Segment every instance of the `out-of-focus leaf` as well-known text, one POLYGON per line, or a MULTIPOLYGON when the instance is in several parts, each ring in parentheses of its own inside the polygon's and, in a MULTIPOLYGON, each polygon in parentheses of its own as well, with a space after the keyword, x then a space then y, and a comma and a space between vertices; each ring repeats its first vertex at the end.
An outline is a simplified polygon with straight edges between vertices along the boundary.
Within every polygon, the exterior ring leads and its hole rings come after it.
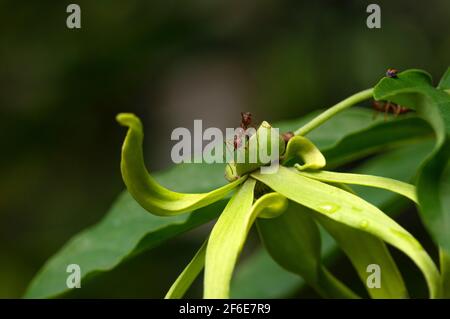
MULTIPOLYGON (((67 291, 66 281, 67 277, 66 268, 69 263, 78 263, 81 267, 81 281, 93 274, 97 275, 113 268, 129 257, 156 246, 168 239, 216 218, 225 206, 225 200, 200 210, 192 216, 184 215, 169 217, 161 217, 150 214, 137 203, 128 193, 124 192, 115 202, 106 216, 97 224, 76 235, 56 254, 45 264, 35 277, 28 288, 25 297, 32 298, 46 298, 58 295, 67 291)), ((184 192, 203 192, 219 186, 223 181, 224 164, 181 164, 163 172, 158 172, 155 176, 157 181, 167 187, 171 187, 184 192), (198 180, 197 184, 192 182, 193 179, 198 180)))
POLYGON ((189 263, 170 288, 165 297, 165 299, 179 299, 183 297, 185 293, 189 288, 202 270, 204 266, 207 241, 205 241, 200 248, 193 258, 189 263))
POLYGON ((417 240, 401 226, 377 208, 359 197, 330 185, 299 175, 295 169, 291 168, 280 167, 277 174, 267 174, 253 173, 251 176, 293 201, 305 206, 336 221, 372 234, 399 249, 411 258, 421 270, 427 282, 431 298, 439 297, 441 293, 441 279, 438 271, 432 260, 417 240))
MULTIPOLYGON (((397 117, 389 116, 387 121, 383 120, 381 116, 374 119, 374 110, 355 107, 344 111, 323 124, 317 129, 310 132, 307 136, 321 151, 324 155, 327 161, 327 167, 331 168, 374 153, 391 148, 419 142, 425 138, 430 137, 432 132, 428 124, 413 113, 402 115, 397 117)), ((291 131, 303 125, 318 114, 315 112, 298 120, 287 121, 280 123, 274 126, 280 128, 280 131, 291 131)))
POLYGON ((253 254, 241 262, 238 266, 231 282, 230 293, 230 298, 262 298, 266 299, 283 298, 291 296, 304 282, 302 278, 296 274, 287 271, 275 262, 265 249, 258 249, 253 254))
MULTIPOLYGON (((374 97, 379 100, 387 100, 413 108, 431 125, 435 132, 436 138, 435 148, 425 161, 420 171, 417 184, 418 199, 420 204, 419 209, 425 225, 435 241, 443 248, 450 252, 450 210, 443 206, 441 187, 442 178, 450 158, 450 95, 443 91, 433 87, 429 74, 420 70, 408 70, 398 74, 398 78, 384 78, 375 86, 374 97)), ((442 81, 442 87, 447 84, 447 74, 442 81)))
POLYGON ((44 298, 56 296, 68 290, 66 283, 68 274, 66 270, 68 265, 77 263, 80 267, 82 279, 97 272, 107 271, 113 268, 129 256, 143 239, 146 244, 146 249, 153 247, 167 239, 198 226, 215 218, 223 206, 222 202, 200 210, 195 214, 189 214, 171 217, 159 217, 148 213, 134 201, 128 193, 124 193, 116 201, 107 217, 98 224, 82 232, 73 238, 53 257, 47 262, 32 281, 25 295, 26 298, 44 298))
POLYGON ((117 120, 120 124, 129 128, 122 149, 121 171, 124 182, 129 192, 140 205, 153 214, 164 216, 168 216, 175 215, 190 211, 206 206, 222 198, 234 188, 245 180, 245 176, 219 188, 206 193, 194 194, 173 192, 159 184, 148 172, 145 166, 142 147, 143 141, 143 129, 141 121, 134 114, 122 113, 117 116, 117 120))
POLYGON ((305 212, 303 207, 291 201, 286 212, 275 219, 267 220, 258 220, 257 224, 261 239, 272 258, 283 267, 288 270, 299 275, 322 296, 328 298, 357 298, 359 297, 331 274, 322 264, 320 252, 321 252, 321 246, 319 230, 314 220, 305 212))
MULTIPOLYGON (((354 184, 379 188, 386 189, 404 196, 417 203, 416 190, 413 185, 392 179, 388 178, 365 174, 343 173, 327 171, 317 171, 307 172, 300 169, 298 174, 317 180, 327 182, 349 184, 354 184)), ((299 168, 296 164, 295 168, 299 168)))
POLYGON ((238 257, 243 247, 245 240, 250 229, 257 216, 261 214, 266 218, 277 216, 285 210, 287 206, 287 199, 277 193, 272 193, 265 195, 260 198, 252 205, 256 181, 249 178, 232 198, 219 218, 212 231, 209 239, 206 252, 205 263, 204 298, 228 298, 231 277, 238 257))
POLYGON ((327 160, 327 168, 331 169, 354 160, 356 160, 375 153, 413 144, 421 143, 423 140, 428 139, 432 136, 432 130, 426 122, 419 118, 407 115, 401 115, 396 119, 390 118, 385 122, 367 128, 355 133, 346 136, 331 148, 321 149, 327 160))

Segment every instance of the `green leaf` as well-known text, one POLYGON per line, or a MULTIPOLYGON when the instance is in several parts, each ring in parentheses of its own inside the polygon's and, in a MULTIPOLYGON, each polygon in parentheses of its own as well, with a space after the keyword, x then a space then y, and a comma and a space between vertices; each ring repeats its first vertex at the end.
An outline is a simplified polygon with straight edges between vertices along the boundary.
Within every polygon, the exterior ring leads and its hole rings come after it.
POLYGON ((126 259, 141 243, 145 242, 146 249, 156 246, 168 238, 175 236, 211 220, 217 216, 224 203, 218 203, 210 207, 201 209, 195 214, 189 214, 171 217, 159 217, 148 213, 134 201, 128 193, 123 193, 114 204, 109 214, 98 224, 80 233, 74 237, 54 256, 46 263, 32 281, 24 297, 29 298, 43 298, 54 297, 68 291, 66 281, 68 274, 66 270, 69 264, 78 264, 81 270, 82 280, 90 275, 110 270, 126 259))
MULTIPOLYGON (((345 158, 354 153, 358 158, 379 151, 387 146, 392 145, 398 146, 404 143, 415 143, 418 139, 422 139, 427 135, 431 135, 432 132, 427 124, 413 113, 403 115, 396 117, 391 117, 386 121, 381 117, 374 118, 375 111, 365 108, 356 107, 346 110, 340 113, 321 125, 319 129, 314 130, 308 133, 308 137, 322 152, 327 160, 327 165, 330 165, 330 161, 342 163, 350 161, 345 158)), ((281 132, 292 131, 308 122, 321 112, 314 112, 299 119, 275 123, 273 126, 279 128, 281 132)))
MULTIPOLYGON (((375 125, 348 135, 343 138, 331 148, 323 148, 321 149, 327 161, 327 168, 331 169, 362 158, 375 153, 413 144, 421 143, 424 140, 432 138, 432 131, 427 123, 418 117, 406 114, 402 115, 395 119, 389 119, 385 122, 379 122, 375 125)), ((371 118, 366 121, 373 121, 371 118)))
POLYGON ((179 299, 183 297, 185 293, 189 288, 200 273, 204 268, 206 248, 207 246, 207 241, 205 241, 200 248, 191 261, 186 267, 176 280, 172 285, 166 295, 164 299, 179 299))
POLYGON ((210 235, 206 252, 205 263, 204 294, 204 298, 228 298, 230 282, 237 259, 242 249, 249 231, 256 218, 260 214, 266 218, 278 215, 286 209, 287 205, 287 199, 278 194, 272 193, 265 195, 260 198, 252 205, 253 199, 253 193, 256 181, 249 178, 231 199, 220 216, 210 235))
POLYGON ((445 90, 449 90, 450 88, 450 66, 442 77, 439 83, 438 88, 438 89, 445 90))
POLYGON ((326 164, 325 158, 320 151, 311 141, 304 137, 300 136, 293 136, 289 141, 287 145, 286 150, 283 161, 284 165, 294 160, 302 160, 304 164, 298 167, 302 170, 305 169, 318 169, 323 168, 326 164))
POLYGON ((266 174, 254 173, 250 175, 293 201, 305 206, 336 221, 372 234, 399 249, 411 258, 423 273, 428 285, 431 297, 439 297, 441 292, 440 285, 440 275, 432 260, 417 240, 397 223, 386 215, 376 207, 355 195, 326 184, 300 175, 295 169, 280 167, 277 174, 266 174))
POLYGON ((257 224, 261 239, 272 258, 284 268, 299 275, 322 296, 328 298, 355 298, 359 297, 338 280, 323 267, 320 254, 321 248, 320 234, 317 226, 314 221, 304 210, 304 208, 294 202, 290 202, 288 209, 285 213, 274 219, 268 220, 258 220, 257 224))
POLYGON ((364 174, 344 173, 325 171, 321 171, 309 172, 300 170, 298 163, 294 166, 299 170, 299 174, 306 177, 325 182, 349 184, 354 184, 385 189, 397 193, 406 197, 417 203, 416 192, 415 186, 407 183, 388 178, 364 174))
POLYGON ((122 113, 117 116, 117 120, 120 124, 129 128, 122 149, 122 155, 121 168, 123 180, 129 192, 140 205, 153 214, 164 216, 168 216, 175 215, 195 210, 213 203, 222 198, 230 191, 245 180, 245 177, 239 179, 222 187, 207 193, 195 194, 190 194, 174 192, 160 185, 148 172, 145 166, 144 162, 142 146, 143 142, 143 129, 141 121, 135 115, 127 113, 122 113))
MULTIPOLYGON (((419 209, 425 225, 435 241, 443 248, 450 252, 450 212, 442 203, 441 182, 445 170, 448 164, 450 157, 450 95, 443 91, 433 87, 430 76, 426 72, 419 70, 408 70, 399 74, 397 78, 385 78, 380 81, 375 88, 374 97, 379 100, 387 100, 416 109, 418 114, 422 117, 431 125, 435 132, 436 138, 435 148, 425 161, 419 174, 417 185, 418 198, 420 204, 419 209)), ((442 86, 446 87, 448 74, 441 82, 442 86)))

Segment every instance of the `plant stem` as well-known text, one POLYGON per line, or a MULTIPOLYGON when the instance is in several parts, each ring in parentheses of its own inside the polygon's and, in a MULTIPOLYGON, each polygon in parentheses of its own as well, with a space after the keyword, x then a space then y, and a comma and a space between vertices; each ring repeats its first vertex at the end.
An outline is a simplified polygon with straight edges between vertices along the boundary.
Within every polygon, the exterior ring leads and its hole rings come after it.
POLYGON ((348 108, 357 103, 361 102, 370 98, 373 96, 373 88, 371 88, 357 93, 349 97, 328 109, 322 113, 294 132, 295 135, 305 135, 334 116, 338 113, 348 108))

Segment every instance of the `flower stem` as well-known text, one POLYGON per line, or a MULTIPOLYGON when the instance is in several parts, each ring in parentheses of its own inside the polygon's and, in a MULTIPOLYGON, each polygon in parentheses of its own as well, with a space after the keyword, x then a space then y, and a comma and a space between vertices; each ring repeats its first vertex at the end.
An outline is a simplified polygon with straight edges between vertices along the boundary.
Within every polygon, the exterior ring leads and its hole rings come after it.
POLYGON ((373 96, 373 88, 370 88, 357 93, 351 96, 331 107, 294 132, 295 135, 305 135, 334 116, 338 113, 348 108, 357 103, 361 102, 370 98, 373 96))

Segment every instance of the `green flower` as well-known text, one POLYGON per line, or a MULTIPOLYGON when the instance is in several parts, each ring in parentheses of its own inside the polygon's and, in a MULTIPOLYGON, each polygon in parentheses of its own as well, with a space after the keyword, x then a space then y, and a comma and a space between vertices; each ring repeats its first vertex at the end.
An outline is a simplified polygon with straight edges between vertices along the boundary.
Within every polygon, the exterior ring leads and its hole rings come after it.
MULTIPOLYGON (((374 90, 366 90, 347 99, 326 111, 295 132, 295 136, 290 139, 286 146, 282 143, 280 149, 281 166, 275 174, 262 174, 259 168, 270 163, 259 161, 255 163, 228 163, 225 174, 230 183, 207 193, 189 194, 174 192, 158 184, 145 167, 143 155, 143 128, 139 119, 132 114, 118 114, 117 121, 129 129, 123 145, 121 167, 123 179, 129 192, 140 205, 151 213, 161 216, 170 216, 191 212, 211 204, 233 193, 207 240, 168 291, 166 298, 181 298, 204 267, 204 298, 228 298, 230 282, 234 268, 252 225, 256 223, 264 244, 273 258, 286 269, 302 276, 308 284, 324 297, 336 298, 358 298, 358 296, 329 272, 320 259, 320 245, 319 224, 336 239, 339 246, 346 252, 362 280, 366 282, 366 267, 374 262, 382 268, 381 288, 367 290, 372 297, 397 298, 407 297, 407 292, 401 276, 385 245, 387 243, 399 249, 412 259, 422 272, 426 280, 431 297, 439 297, 441 293, 440 274, 431 258, 416 239, 406 230, 376 207, 353 193, 348 184, 355 184, 387 189, 417 202, 415 186, 395 180, 374 176, 325 171, 326 160, 318 148, 304 135, 344 109, 372 96, 374 90)), ((256 133, 271 126, 265 121, 256 133)))

